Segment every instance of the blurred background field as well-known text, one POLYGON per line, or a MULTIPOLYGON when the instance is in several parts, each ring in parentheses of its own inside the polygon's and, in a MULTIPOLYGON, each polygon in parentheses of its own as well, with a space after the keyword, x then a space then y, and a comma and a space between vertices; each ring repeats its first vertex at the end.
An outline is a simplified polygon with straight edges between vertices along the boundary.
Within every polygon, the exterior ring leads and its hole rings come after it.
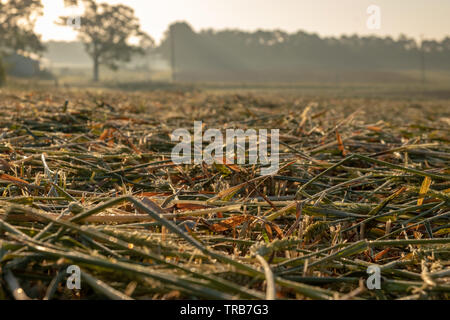
POLYGON ((449 4, 438 0, 410 0, 408 10, 391 1, 380 0, 384 27, 377 30, 366 27, 368 1, 275 1, 177 1, 159 3, 156 11, 151 1, 121 1, 67 0, 0 0, 0 299, 60 299, 225 299, 318 299, 429 300, 450 299, 450 45, 449 4), (203 129, 280 129, 280 151, 270 148, 269 153, 280 157, 280 170, 272 176, 261 175, 261 164, 207 163, 178 165, 172 162, 171 153, 177 143, 170 138, 175 129, 192 128, 195 121, 202 121, 203 129), (67 266, 81 266, 82 288, 74 291, 66 286, 67 266), (378 291, 366 287, 368 266, 379 265, 383 283, 378 291))

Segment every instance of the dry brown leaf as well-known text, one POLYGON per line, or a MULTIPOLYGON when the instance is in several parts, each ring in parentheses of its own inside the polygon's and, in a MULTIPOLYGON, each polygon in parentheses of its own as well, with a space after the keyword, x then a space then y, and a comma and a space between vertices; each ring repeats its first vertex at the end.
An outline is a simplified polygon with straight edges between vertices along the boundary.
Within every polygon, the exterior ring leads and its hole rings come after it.
POLYGON ((368 130, 376 132, 382 132, 382 129, 380 127, 374 126, 370 126, 366 127, 368 130))
POLYGON ((177 203, 176 205, 175 203, 175 208, 183 211, 190 210, 199 210, 209 208, 209 206, 197 204, 185 203, 177 203))
POLYGON ((283 237, 283 233, 282 230, 277 226, 279 225, 273 224, 272 223, 272 227, 275 231, 280 239, 284 238, 283 237))
POLYGON ((16 177, 11 176, 7 174, 2 174, 0 175, 0 179, 1 179, 5 180, 22 184, 24 184, 28 185, 29 183, 26 181, 16 177))
POLYGON ((269 224, 265 223, 264 226, 270 241, 274 240, 273 239, 273 234, 272 229, 269 224))
POLYGON ((221 232, 234 228, 239 225, 251 219, 251 217, 249 216, 236 215, 218 223, 211 226, 210 227, 213 231, 217 232, 221 232))
POLYGON ((336 131, 336 135, 338 143, 338 147, 344 157, 345 155, 346 157, 347 153, 344 146, 341 136, 338 131, 336 131))
POLYGON ((374 258, 374 260, 375 262, 382 258, 382 257, 390 251, 390 248, 387 248, 377 254, 374 258))

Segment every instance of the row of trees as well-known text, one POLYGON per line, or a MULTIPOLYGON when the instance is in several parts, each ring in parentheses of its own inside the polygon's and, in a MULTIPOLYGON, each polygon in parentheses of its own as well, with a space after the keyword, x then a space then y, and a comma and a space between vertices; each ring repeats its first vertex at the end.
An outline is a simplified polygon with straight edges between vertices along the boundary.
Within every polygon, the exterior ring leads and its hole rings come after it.
POLYGON ((267 31, 245 32, 237 30, 226 30, 222 31, 204 30, 197 33, 186 23, 181 22, 172 25, 161 44, 157 50, 167 59, 176 58, 176 69, 179 74, 194 72, 212 72, 219 73, 225 70, 242 73, 260 72, 265 71, 272 72, 315 71, 380 71, 384 70, 395 71, 418 69, 422 67, 422 57, 426 58, 427 69, 450 70, 450 36, 441 41, 425 41, 418 43, 413 39, 402 36, 395 40, 390 37, 383 38, 372 36, 363 37, 349 36, 322 38, 317 35, 303 32, 291 33, 280 31, 267 31))
MULTIPOLYGON (((93 0, 64 0, 66 5, 76 5, 83 3, 85 9, 78 32, 79 37, 93 62, 93 81, 99 81, 99 69, 101 64, 115 70, 120 62, 129 62, 135 54, 143 55, 152 50, 158 52, 170 62, 177 73, 234 73, 239 77, 243 74, 262 72, 269 74, 286 74, 311 70, 332 72, 358 70, 394 70, 417 69, 426 60, 428 69, 450 70, 450 37, 440 41, 423 41, 420 45, 414 40, 403 36, 398 39, 373 37, 343 36, 339 38, 322 38, 314 34, 299 32, 291 34, 281 31, 267 31, 245 32, 237 30, 226 30, 222 31, 206 30, 196 33, 188 24, 181 22, 171 25, 159 47, 154 49, 154 42, 151 37, 141 30, 140 24, 132 8, 122 5, 99 4, 93 0)), ((40 38, 34 31, 34 25, 37 17, 42 14, 42 4, 40 0, 5 0, 0 2, 0 56, 9 50, 16 52, 22 50, 40 52, 45 49, 40 38)), ((67 25, 68 17, 60 17, 58 24, 67 25)), ((0 66, 0 82, 2 72, 0 66)))

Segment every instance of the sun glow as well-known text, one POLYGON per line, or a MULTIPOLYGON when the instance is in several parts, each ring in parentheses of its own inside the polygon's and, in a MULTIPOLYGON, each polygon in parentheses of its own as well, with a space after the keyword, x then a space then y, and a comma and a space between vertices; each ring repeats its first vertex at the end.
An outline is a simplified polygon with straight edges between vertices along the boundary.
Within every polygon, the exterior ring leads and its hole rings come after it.
POLYGON ((58 21, 60 16, 69 16, 80 13, 79 9, 65 7, 63 1, 47 0, 42 0, 44 7, 44 15, 39 18, 36 23, 35 31, 39 34, 41 34, 44 41, 50 40, 54 40, 71 41, 75 40, 77 35, 76 31, 69 27, 64 27, 56 25, 55 22, 58 21))
MULTIPOLYGON (((378 0, 377 5, 381 8, 382 16, 381 30, 372 30, 367 27, 366 22, 368 18, 367 8, 372 4, 373 0, 362 0, 358 1, 350 0, 322 0, 318 1, 302 0, 274 0, 270 1, 250 0, 167 0, 163 1, 149 0, 98 0, 112 4, 122 3, 134 8, 136 15, 140 20, 143 29, 158 42, 163 38, 165 32, 170 24, 176 21, 186 21, 197 31, 208 28, 219 29, 236 29, 254 31, 258 29, 275 30, 281 30, 289 32, 295 32, 299 30, 316 33, 322 36, 339 36, 343 34, 374 35, 397 37, 402 34, 419 39, 421 35, 427 38, 441 39, 448 35, 450 28, 450 20, 447 15, 450 10, 450 1, 436 0, 410 0, 407 5, 400 1, 378 0)), ((44 16, 40 17, 36 25, 36 30, 46 41, 51 39, 71 41, 76 39, 76 31, 68 27, 55 26, 54 22, 62 15, 72 15, 81 10, 72 7, 66 8, 63 0, 42 0, 44 7, 44 16)))

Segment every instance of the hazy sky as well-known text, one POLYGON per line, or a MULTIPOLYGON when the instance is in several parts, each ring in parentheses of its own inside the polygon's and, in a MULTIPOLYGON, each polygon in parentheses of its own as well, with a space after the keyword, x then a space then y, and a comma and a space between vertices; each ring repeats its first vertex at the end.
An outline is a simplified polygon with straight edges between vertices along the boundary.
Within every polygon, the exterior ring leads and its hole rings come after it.
MULTIPOLYGON (((157 0, 108 0, 99 2, 118 3, 124 3, 134 8, 144 30, 152 36, 155 40, 159 41, 170 23, 181 20, 186 21, 192 25, 195 30, 207 28, 221 29, 228 28, 237 28, 245 30, 268 29, 279 29, 290 32, 301 30, 326 35, 357 34, 361 35, 374 34, 382 36, 389 35, 396 37, 402 33, 417 38, 422 34, 427 38, 441 39, 446 36, 450 36, 450 0, 157 0), (377 30, 371 30, 367 28, 367 20, 370 16, 366 11, 371 4, 381 7, 381 28, 377 30)), ((72 40, 76 39, 76 33, 69 28, 57 27, 53 23, 59 15, 64 15, 78 12, 64 7, 63 0, 43 0, 45 15, 40 18, 36 26, 36 31, 43 35, 43 39, 72 40)))

